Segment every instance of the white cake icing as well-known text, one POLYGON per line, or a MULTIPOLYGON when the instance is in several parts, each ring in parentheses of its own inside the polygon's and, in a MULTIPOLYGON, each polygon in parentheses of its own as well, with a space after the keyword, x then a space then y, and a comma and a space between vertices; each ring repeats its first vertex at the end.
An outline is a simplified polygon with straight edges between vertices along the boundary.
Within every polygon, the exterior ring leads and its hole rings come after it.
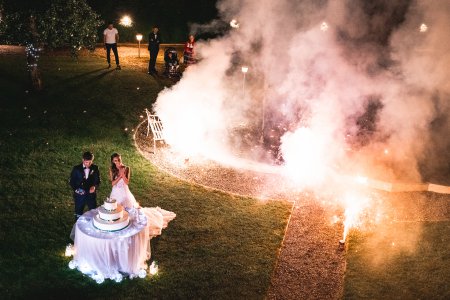
POLYGON ((94 226, 99 229, 105 231, 117 231, 126 228, 129 224, 130 221, 129 218, 128 212, 124 211, 124 216, 121 218, 115 221, 107 221, 103 220, 97 215, 94 216, 93 221, 94 226))
POLYGON ((105 200, 103 206, 106 210, 112 211, 116 209, 117 209, 117 201, 114 199, 107 198, 106 202, 105 200))
POLYGON ((104 206, 102 206, 98 208, 98 214, 100 218, 101 219, 107 221, 114 221, 119 219, 123 217, 123 215, 124 211, 123 206, 118 206, 117 209, 111 211, 104 208, 104 206))
POLYGON ((126 228, 129 224, 130 221, 128 212, 124 210, 122 205, 117 204, 116 200, 108 198, 101 207, 97 209, 98 213, 96 214, 92 220, 95 227, 101 230, 108 231, 117 231, 126 228))

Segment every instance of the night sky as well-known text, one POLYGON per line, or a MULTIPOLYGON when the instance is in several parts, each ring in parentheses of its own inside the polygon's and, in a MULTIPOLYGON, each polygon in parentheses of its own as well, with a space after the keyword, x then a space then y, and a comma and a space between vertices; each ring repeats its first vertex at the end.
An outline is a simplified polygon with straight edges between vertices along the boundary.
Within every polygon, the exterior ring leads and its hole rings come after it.
POLYGON ((134 41, 134 37, 137 32, 144 34, 145 40, 153 25, 159 26, 163 38, 163 42, 185 42, 189 33, 189 24, 194 23, 207 23, 217 17, 216 0, 127 0, 87 0, 87 2, 101 17, 105 22, 112 21, 118 29, 121 37, 121 41, 134 41), (134 23, 133 27, 127 28, 118 25, 120 18, 125 14, 129 15, 132 19, 134 23))

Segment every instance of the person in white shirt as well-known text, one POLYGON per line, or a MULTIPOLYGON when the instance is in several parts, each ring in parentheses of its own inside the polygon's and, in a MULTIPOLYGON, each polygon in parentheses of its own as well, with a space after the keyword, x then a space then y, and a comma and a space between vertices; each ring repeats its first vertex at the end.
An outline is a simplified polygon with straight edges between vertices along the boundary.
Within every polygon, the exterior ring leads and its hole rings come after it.
POLYGON ((104 31, 104 46, 107 52, 107 56, 108 68, 112 67, 111 66, 110 55, 111 50, 113 51, 115 58, 116 65, 116 69, 119 70, 121 69, 119 61, 119 58, 117 48, 117 44, 119 40, 119 37, 118 30, 114 27, 112 22, 108 22, 108 26, 104 31))

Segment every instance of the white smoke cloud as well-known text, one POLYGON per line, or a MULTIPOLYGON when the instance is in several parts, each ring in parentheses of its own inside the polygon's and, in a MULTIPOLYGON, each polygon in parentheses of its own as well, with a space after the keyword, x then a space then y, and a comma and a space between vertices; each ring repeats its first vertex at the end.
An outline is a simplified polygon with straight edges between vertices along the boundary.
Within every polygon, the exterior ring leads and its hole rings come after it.
POLYGON ((224 0, 217 4, 222 20, 211 24, 227 24, 235 18, 241 26, 216 39, 197 43, 197 52, 202 59, 197 65, 189 67, 178 84, 160 93, 154 108, 164 123, 167 142, 175 149, 189 155, 200 154, 222 159, 235 155, 251 158, 282 158, 284 165, 306 181, 308 173, 323 179, 331 172, 361 172, 391 180, 420 180, 419 162, 425 158, 435 168, 449 162, 449 138, 444 138, 450 132, 448 115, 449 109, 450 36, 448 32, 450 16, 450 3, 446 1, 386 1, 317 1, 224 0), (250 67, 245 79, 241 71, 243 64, 250 67), (422 22, 428 25, 427 32, 419 32, 422 22), (323 22, 327 22, 328 30, 320 30, 323 22), (296 154, 301 155, 303 159, 296 159, 296 154), (263 134, 265 143, 260 143, 263 134))

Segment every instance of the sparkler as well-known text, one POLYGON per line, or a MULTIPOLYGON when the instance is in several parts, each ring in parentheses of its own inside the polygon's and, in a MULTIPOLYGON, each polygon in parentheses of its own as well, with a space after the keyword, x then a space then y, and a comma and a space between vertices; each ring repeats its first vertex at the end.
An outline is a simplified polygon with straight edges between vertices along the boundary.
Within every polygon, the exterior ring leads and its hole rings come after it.
POLYGON ((245 99, 245 87, 246 73, 247 73, 249 68, 245 66, 244 65, 241 69, 241 70, 243 74, 243 99, 245 99))
POLYGON ((233 28, 239 28, 239 22, 238 24, 237 20, 234 19, 230 21, 230 26, 233 28))
POLYGON ((282 152, 285 163, 284 170, 286 175, 295 182, 304 186, 314 186, 319 185, 324 181, 328 171, 327 160, 327 148, 328 142, 319 134, 311 128, 306 127, 302 127, 293 132, 287 132, 281 139, 282 144, 280 148, 282 152))
POLYGON ((423 33, 427 31, 428 30, 428 26, 424 23, 422 23, 419 29, 420 32, 423 33))
POLYGON ((343 224, 344 228, 343 236, 339 243, 341 245, 345 244, 346 239, 348 235, 350 229, 359 225, 362 212, 369 206, 369 201, 371 200, 367 196, 349 193, 344 196, 344 205, 345 207, 343 224))

